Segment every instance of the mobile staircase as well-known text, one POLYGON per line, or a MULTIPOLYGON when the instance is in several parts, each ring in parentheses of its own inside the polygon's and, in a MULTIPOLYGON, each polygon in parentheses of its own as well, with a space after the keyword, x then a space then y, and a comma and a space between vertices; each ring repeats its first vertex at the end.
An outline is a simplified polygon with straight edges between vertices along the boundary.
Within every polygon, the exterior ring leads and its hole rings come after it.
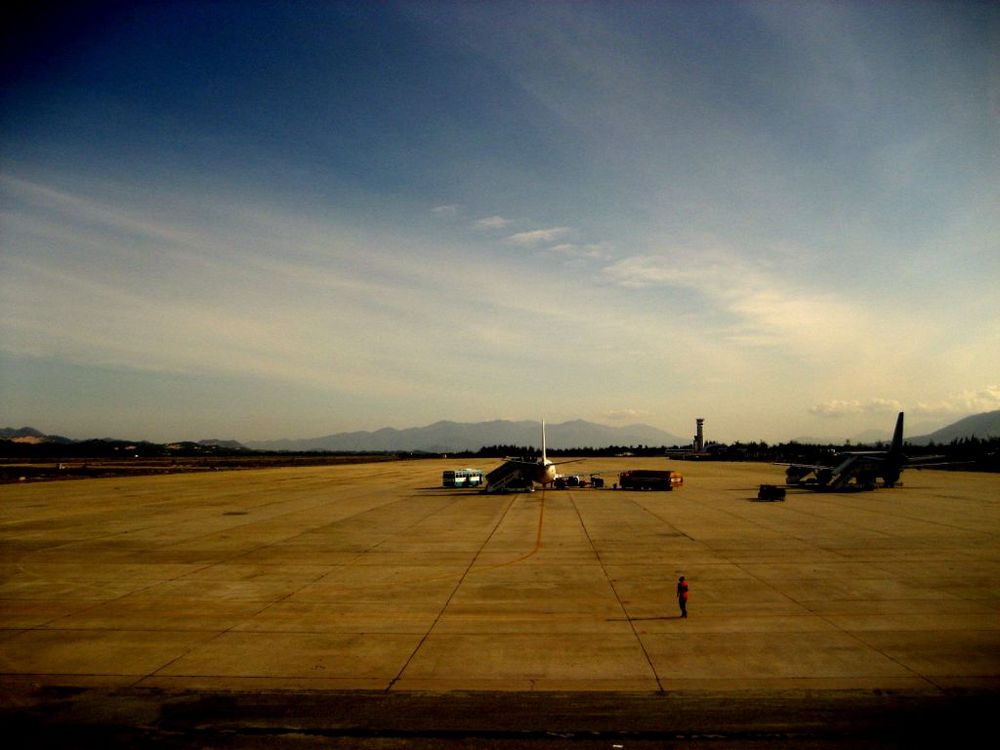
POLYGON ((486 487, 484 492, 490 493, 513 492, 528 492, 533 491, 532 483, 524 477, 522 468, 516 463, 509 460, 486 475, 486 487))

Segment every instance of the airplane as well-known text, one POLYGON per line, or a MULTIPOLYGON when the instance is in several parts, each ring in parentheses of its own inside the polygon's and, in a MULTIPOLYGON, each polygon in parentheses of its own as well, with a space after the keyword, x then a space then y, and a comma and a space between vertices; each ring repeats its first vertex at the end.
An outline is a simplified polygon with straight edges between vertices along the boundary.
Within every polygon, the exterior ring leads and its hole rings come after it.
POLYGON ((533 491, 535 483, 544 487, 551 486, 559 476, 555 466, 576 462, 583 459, 572 459, 567 461, 553 462, 547 459, 546 450, 545 421, 542 420, 542 452, 540 457, 536 459, 528 458, 508 457, 501 466, 491 471, 486 477, 487 485, 484 491, 489 493, 507 491, 533 491))
POLYGON ((844 491, 871 490, 879 486, 891 488, 897 485, 904 467, 925 468, 947 465, 946 463, 926 463, 944 456, 931 456, 912 459, 903 454, 903 435, 904 413, 899 411, 889 451, 861 451, 843 452, 836 455, 831 464, 778 463, 786 467, 786 485, 821 491, 844 491))

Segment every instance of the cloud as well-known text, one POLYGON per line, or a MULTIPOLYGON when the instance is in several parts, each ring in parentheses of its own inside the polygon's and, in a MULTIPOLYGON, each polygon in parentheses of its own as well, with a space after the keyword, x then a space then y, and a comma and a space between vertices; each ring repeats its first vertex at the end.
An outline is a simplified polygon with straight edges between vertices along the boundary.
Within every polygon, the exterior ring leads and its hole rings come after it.
POLYGON ((894 399, 872 398, 865 400, 833 400, 810 407, 808 411, 817 416, 833 418, 863 414, 883 414, 904 411, 925 416, 946 416, 985 412, 1000 409, 1000 385, 992 385, 979 390, 968 390, 952 394, 938 401, 928 402, 917 402, 911 406, 894 399))
POLYGON ((476 227, 482 229, 503 229, 513 223, 513 220, 498 216, 492 216, 479 219, 475 224, 476 227))
POLYGON ((624 258, 605 267, 602 272, 605 279, 617 286, 636 291, 661 287, 692 291, 703 297, 701 308, 726 320, 723 329, 717 331, 727 342, 745 347, 778 347, 811 356, 831 353, 840 359, 844 346, 856 348, 871 340, 864 333, 873 329, 873 323, 865 307, 842 298, 835 293, 808 287, 781 273, 781 258, 773 261, 766 254, 750 257, 728 249, 715 247, 706 249, 684 248, 667 253, 640 255, 624 258))
POLYGON ((508 237, 507 241, 513 244, 526 247, 535 246, 554 241, 570 233, 571 229, 567 227, 554 227, 552 228, 536 230, 517 233, 508 237))
POLYGON ((431 209, 431 212, 439 216, 454 216, 458 213, 459 207, 455 204, 450 204, 448 205, 440 205, 431 209))
POLYGON ((597 260, 608 260, 610 255, 604 245, 600 244, 587 244, 562 243, 547 249, 551 252, 561 254, 573 258, 577 258, 597 260))
POLYGON ((945 399, 935 402, 918 402, 911 411, 924 415, 947 415, 977 413, 989 411, 1000 410, 1000 385, 993 385, 977 390, 968 390, 951 394, 945 399))
POLYGON ((895 413, 904 409, 900 401, 877 398, 873 398, 866 401, 852 400, 834 400, 816 405, 809 408, 809 412, 817 416, 832 418, 837 418, 850 415, 895 413))
POLYGON ((644 255, 625 258, 605 268, 603 272, 605 277, 615 284, 628 289, 641 289, 659 286, 672 286, 699 287, 706 279, 707 268, 697 269, 664 256, 656 255, 644 255))
POLYGON ((78 223, 73 235, 78 238, 81 228, 95 226, 118 233, 125 233, 167 243, 188 244, 198 240, 197 235, 180 227, 157 222, 128 211, 8 174, 0 174, 0 189, 22 202, 22 212, 25 206, 30 206, 32 211, 43 210, 49 215, 58 215, 69 221, 78 223))

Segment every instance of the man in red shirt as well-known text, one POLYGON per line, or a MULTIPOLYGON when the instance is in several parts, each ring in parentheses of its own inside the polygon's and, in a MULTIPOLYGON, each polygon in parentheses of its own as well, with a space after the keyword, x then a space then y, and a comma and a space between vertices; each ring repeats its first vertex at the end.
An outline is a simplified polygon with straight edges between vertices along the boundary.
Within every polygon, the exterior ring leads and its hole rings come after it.
POLYGON ((684 576, 680 576, 676 588, 678 602, 680 609, 682 618, 687 618, 688 585, 684 576))

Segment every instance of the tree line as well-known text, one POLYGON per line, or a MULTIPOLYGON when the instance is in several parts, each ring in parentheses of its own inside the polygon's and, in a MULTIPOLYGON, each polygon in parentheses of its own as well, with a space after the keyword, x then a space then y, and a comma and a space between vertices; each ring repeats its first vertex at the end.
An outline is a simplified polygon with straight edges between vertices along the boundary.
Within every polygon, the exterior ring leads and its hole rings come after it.
MULTIPOLYGON (((596 448, 591 446, 546 449, 549 457, 611 457, 624 456, 647 457, 672 457, 699 460, 822 463, 843 452, 870 450, 888 450, 890 446, 885 442, 855 446, 850 443, 807 444, 794 441, 770 444, 765 441, 738 442, 730 444, 708 443, 702 453, 694 454, 691 450, 675 446, 617 445, 596 448)), ((941 456, 943 461, 956 463, 955 469, 987 471, 1000 471, 1000 437, 981 438, 968 437, 954 440, 946 444, 932 442, 924 447, 905 443, 904 453, 911 458, 941 456)), ((478 451, 464 451, 447 454, 457 458, 498 458, 515 457, 536 458, 541 456, 541 449, 534 446, 496 444, 481 447, 478 451)))

